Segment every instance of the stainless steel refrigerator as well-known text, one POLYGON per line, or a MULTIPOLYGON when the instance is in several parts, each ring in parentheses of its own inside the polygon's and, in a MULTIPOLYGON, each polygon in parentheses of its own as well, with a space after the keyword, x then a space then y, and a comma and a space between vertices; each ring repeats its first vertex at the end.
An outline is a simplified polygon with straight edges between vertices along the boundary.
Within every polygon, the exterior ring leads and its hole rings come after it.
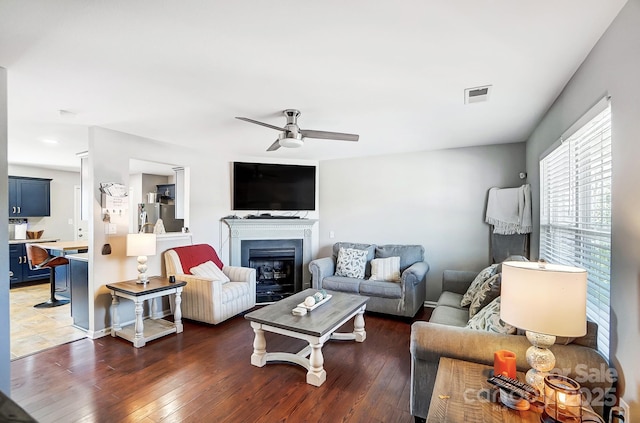
POLYGON ((181 232, 184 225, 184 219, 179 219, 175 218, 175 205, 171 204, 155 203, 140 203, 138 206, 138 216, 139 214, 138 227, 139 231, 148 233, 152 233, 155 225, 158 219, 162 219, 166 232, 181 232))

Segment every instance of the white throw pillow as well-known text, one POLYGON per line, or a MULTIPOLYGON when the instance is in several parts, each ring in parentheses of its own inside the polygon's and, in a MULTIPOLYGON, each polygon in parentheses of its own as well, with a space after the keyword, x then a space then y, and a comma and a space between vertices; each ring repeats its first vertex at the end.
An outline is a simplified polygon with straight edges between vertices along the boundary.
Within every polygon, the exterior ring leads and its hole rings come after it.
POLYGON ((371 261, 371 275, 370 280, 380 280, 385 281, 400 282, 400 256, 391 256, 393 257, 381 258, 376 258, 371 261))
POLYGON ((365 273, 365 269, 368 251, 349 248, 340 247, 338 255, 335 276, 340 276, 360 279, 364 279, 365 273))
POLYGON ((211 261, 208 261, 201 264, 190 269, 191 274, 199 276, 213 280, 221 281, 223 284, 230 281, 230 280, 223 272, 220 268, 211 261))

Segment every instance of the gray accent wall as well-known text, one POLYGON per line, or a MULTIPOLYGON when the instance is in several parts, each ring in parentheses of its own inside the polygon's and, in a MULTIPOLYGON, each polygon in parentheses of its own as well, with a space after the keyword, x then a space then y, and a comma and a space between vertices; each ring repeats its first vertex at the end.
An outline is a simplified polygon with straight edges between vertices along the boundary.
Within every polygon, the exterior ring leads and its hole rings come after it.
POLYGON ((573 76, 558 98, 548 111, 527 142, 527 167, 534 195, 534 231, 536 235, 532 240, 532 254, 537 256, 539 244, 539 170, 538 166, 540 155, 559 138, 562 133, 605 95, 610 95, 612 111, 613 211, 611 292, 610 358, 619 373, 620 379, 618 392, 631 406, 631 415, 640 418, 640 362, 637 355, 640 348, 640 164, 640 62, 640 0, 629 0, 620 13, 573 76))
POLYGON ((423 244, 430 270, 427 276, 427 300, 436 300, 441 290, 442 273, 444 269, 480 270, 490 263, 489 243, 490 227, 484 221, 488 190, 492 187, 518 187, 524 182, 518 176, 525 168, 525 143, 514 143, 479 147, 450 149, 352 159, 321 161, 320 166, 320 185, 319 256, 330 256, 333 243, 340 241, 381 244, 423 244))
MULTIPOLYGON (((9 268, 8 231, 0 231, 0 257, 7 258, 0 261, 0 390, 10 396, 10 337, 9 290, 10 285, 9 278, 9 268)), ((0 184, 6 188, 0 192, 7 193, 8 188, 7 155, 7 147, 8 143, 7 136, 7 73, 5 68, 0 67, 0 184)), ((0 221, 4 222, 8 222, 8 195, 0 195, 0 221)))

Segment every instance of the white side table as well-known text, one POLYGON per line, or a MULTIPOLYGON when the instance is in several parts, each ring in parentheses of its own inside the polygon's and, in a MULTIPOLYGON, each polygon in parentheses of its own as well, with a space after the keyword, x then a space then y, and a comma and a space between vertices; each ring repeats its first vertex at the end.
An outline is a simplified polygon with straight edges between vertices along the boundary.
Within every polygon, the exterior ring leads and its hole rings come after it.
POLYGON ((106 287, 112 291, 112 326, 111 335, 114 337, 118 336, 128 340, 137 348, 143 347, 147 342, 172 333, 179 333, 183 331, 181 307, 181 293, 186 283, 185 281, 178 281, 171 283, 167 277, 150 277, 146 284, 140 284, 135 280, 107 284, 106 287), (174 294, 174 323, 158 317, 156 310, 156 299, 169 294, 174 294), (135 324, 121 327, 118 311, 119 297, 131 300, 135 303, 135 324), (151 319, 143 319, 143 302, 150 299, 153 301, 150 309, 151 319))

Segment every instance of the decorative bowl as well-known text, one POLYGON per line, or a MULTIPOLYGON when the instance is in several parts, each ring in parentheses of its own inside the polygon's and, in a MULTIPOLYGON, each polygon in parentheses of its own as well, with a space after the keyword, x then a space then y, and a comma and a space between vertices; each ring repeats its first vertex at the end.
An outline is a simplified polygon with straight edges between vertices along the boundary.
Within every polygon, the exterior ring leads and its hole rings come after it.
POLYGON ((26 232, 28 240, 29 239, 40 239, 44 231, 45 230, 39 230, 35 231, 31 230, 27 230, 26 232))

